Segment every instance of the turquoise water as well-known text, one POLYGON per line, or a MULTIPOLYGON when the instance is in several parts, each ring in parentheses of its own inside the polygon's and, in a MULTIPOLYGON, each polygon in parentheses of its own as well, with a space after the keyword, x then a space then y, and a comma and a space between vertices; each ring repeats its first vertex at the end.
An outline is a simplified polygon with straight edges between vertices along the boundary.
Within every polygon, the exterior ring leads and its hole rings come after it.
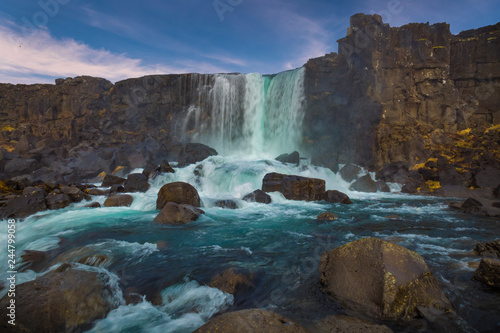
MULTIPOLYGON (((322 252, 363 237, 374 236, 411 248, 423 256, 465 322, 456 321, 463 331, 495 331, 500 320, 500 296, 470 279, 474 271, 467 263, 480 261, 471 252, 478 241, 490 241, 498 237, 498 220, 470 216, 447 209, 448 199, 402 195, 397 193, 367 194, 347 191, 349 185, 328 169, 306 166, 294 166, 264 159, 246 159, 216 156, 203 161, 203 177, 193 175, 196 164, 156 178, 148 192, 132 195, 136 198, 131 208, 84 208, 85 203, 75 204, 63 210, 41 212, 19 223, 16 235, 18 260, 23 250, 49 251, 52 259, 40 273, 27 270, 17 275, 20 281, 31 280, 63 262, 75 262, 83 256, 91 254, 104 254, 109 258, 98 269, 114 279, 119 307, 102 320, 97 322, 93 332, 191 332, 219 311, 257 307, 275 310, 306 324, 324 316, 343 312, 338 304, 321 292, 317 268, 322 252), (324 178, 328 188, 347 192, 355 203, 351 205, 330 204, 325 202, 303 202, 286 200, 280 193, 272 193, 273 204, 267 205, 241 201, 244 195, 260 187, 264 175, 272 171, 324 178), (156 195, 161 185, 173 181, 185 181, 194 185, 200 193, 206 214, 193 223, 183 226, 154 225, 156 195), (206 285, 212 277, 230 266, 253 272, 257 277, 255 289, 242 297, 234 297, 206 285), (145 300, 136 305, 125 305, 121 291, 132 290, 145 300), (240 208, 232 210, 215 207, 214 202, 219 199, 234 199, 240 208), (318 222, 315 216, 327 211, 335 212, 341 218, 328 222, 318 222)), ((398 331, 420 331, 420 326, 403 324, 395 327, 398 331)), ((7 232, 6 223, 2 223, 1 242, 5 244, 7 232)), ((440 331, 437 323, 425 323, 430 331, 440 331)), ((1 246, 0 255, 6 259, 6 246, 1 246)), ((7 271, 6 262, 0 262, 1 272, 7 271)), ((103 202, 105 197, 93 197, 95 201, 103 202)))

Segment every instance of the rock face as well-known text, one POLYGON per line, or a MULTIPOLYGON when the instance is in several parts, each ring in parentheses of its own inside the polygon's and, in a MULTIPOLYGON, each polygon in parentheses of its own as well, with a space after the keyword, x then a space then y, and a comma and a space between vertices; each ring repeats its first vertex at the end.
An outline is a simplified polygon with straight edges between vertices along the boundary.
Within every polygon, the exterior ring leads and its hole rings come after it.
POLYGON ((418 307, 432 307, 444 311, 452 311, 452 306, 421 256, 416 253, 398 245, 375 238, 365 238, 344 245, 333 250, 323 253, 319 266, 320 280, 328 293, 340 300, 348 307, 361 311, 369 316, 387 319, 406 318, 412 318, 418 314, 418 307))
POLYGON ((197 191, 193 186, 187 183, 181 182, 175 182, 164 185, 160 190, 158 194, 156 208, 161 209, 169 202, 180 204, 184 204, 196 207, 201 207, 201 201, 197 191))
POLYGON ((482 243, 478 243, 475 248, 475 252, 479 255, 481 256, 493 258, 500 259, 500 239, 490 242, 482 243))
POLYGON ((266 332, 270 333, 301 332, 306 333, 307 330, 290 320, 278 314, 266 310, 254 309, 250 309, 227 313, 226 313, 214 318, 194 332, 199 333, 228 333, 239 332, 243 333, 266 332))
POLYGON ((310 178, 292 175, 287 175, 276 173, 270 173, 265 175, 263 180, 262 191, 267 192, 273 192, 278 191, 282 193, 287 199, 292 200, 317 201, 324 199, 325 187, 325 181, 320 179, 310 178))
POLYGON ((255 190, 255 191, 246 195, 242 198, 242 200, 267 204, 270 204, 272 201, 271 197, 268 194, 261 190, 255 190))
POLYGON ((346 37, 339 40, 339 52, 309 60, 306 64, 306 83, 307 110, 304 121, 304 134, 309 140, 313 152, 319 156, 329 156, 331 147, 335 147, 335 152, 330 159, 339 163, 351 163, 379 169, 388 164, 404 161, 413 165, 430 158, 426 145, 433 143, 437 145, 444 136, 430 135, 437 129, 446 133, 481 126, 489 127, 500 122, 500 95, 497 90, 500 78, 500 24, 463 32, 455 36, 451 34, 448 23, 439 23, 434 25, 414 23, 395 28, 383 23, 379 15, 356 14, 352 16, 346 37))
POLYGON ((474 274, 473 279, 493 287, 500 288, 500 260, 496 259, 488 258, 483 258, 480 263, 478 268, 474 274))
POLYGON ((200 215, 205 213, 204 211, 190 205, 185 205, 179 204, 172 202, 168 202, 163 208, 153 221, 153 222, 163 224, 180 225, 189 223, 197 220, 200 215))
MULTIPOLYGON (((4 315, 0 319, 0 326, 7 332, 80 332, 91 328, 93 321, 104 318, 110 310, 119 305, 114 301, 115 297, 107 285, 107 281, 103 281, 96 273, 72 269, 69 265, 65 264, 58 269, 37 278, 36 280, 20 284, 16 288, 16 327, 7 323, 8 317, 4 315)), ((0 301, 0 304, 4 310, 8 306, 10 299, 5 295, 0 301)))

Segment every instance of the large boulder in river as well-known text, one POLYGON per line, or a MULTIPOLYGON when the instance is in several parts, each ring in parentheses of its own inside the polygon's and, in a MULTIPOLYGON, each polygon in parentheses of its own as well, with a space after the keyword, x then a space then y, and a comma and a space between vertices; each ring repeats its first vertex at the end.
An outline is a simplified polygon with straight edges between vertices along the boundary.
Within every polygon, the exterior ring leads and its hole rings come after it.
POLYGON ((125 183, 126 179, 113 175, 109 174, 105 175, 105 176, 101 185, 101 187, 110 187, 113 185, 122 185, 125 183))
POLYGON ((263 191, 258 189, 253 192, 246 195, 242 198, 242 200, 250 202, 255 202, 259 203, 270 204, 272 201, 271 197, 266 193, 263 191))
POLYGON ((247 309, 223 314, 212 319, 207 323, 195 331, 195 333, 232 333, 236 332, 241 333, 253 333, 257 332, 276 333, 296 333, 304 333, 308 332, 307 330, 290 320, 278 314, 266 310, 256 309, 247 309))
POLYGON ((255 288, 254 280, 255 278, 254 274, 239 271, 233 268, 229 268, 217 275, 209 282, 208 287, 216 288, 226 293, 234 295, 239 294, 245 293, 255 288))
POLYGON ((198 208, 194 207, 190 205, 185 205, 179 204, 172 202, 168 202, 163 208, 153 221, 153 222, 163 224, 180 225, 189 223, 197 220, 200 215, 205 213, 204 211, 198 208))
POLYGON ((319 266, 320 280, 327 292, 341 301, 348 307, 361 311, 370 316, 386 319, 409 318, 417 316, 419 307, 435 308, 444 311, 452 311, 452 305, 439 285, 422 257, 416 253, 398 245, 375 238, 364 238, 323 253, 319 266))
POLYGON ((335 190, 328 190, 330 191, 326 191, 324 196, 324 200, 331 203, 352 204, 353 204, 348 195, 339 191, 335 190))
POLYGON ((158 194, 156 208, 161 209, 169 202, 173 202, 179 204, 183 204, 190 205, 196 207, 201 207, 201 201, 198 193, 196 189, 191 185, 187 183, 183 182, 173 182, 165 185, 161 188, 158 194))
POLYGON ((500 288, 500 260, 491 258, 483 258, 473 276, 473 279, 481 282, 485 284, 496 288, 500 288))
MULTIPOLYGON (((9 317, 5 315, 0 316, 0 327, 5 332, 81 332, 90 329, 94 321, 105 317, 111 310, 119 305, 119 301, 110 286, 110 279, 104 275, 93 272, 74 269, 71 265, 64 264, 56 270, 39 277, 35 280, 17 285, 15 301, 16 310, 15 317, 15 327, 8 323, 9 317)), ((5 310, 10 304, 11 298, 6 295, 0 301, 0 307, 5 310)))
POLYGON ((184 146, 183 149, 178 158, 178 167, 182 167, 202 161, 211 156, 218 155, 216 150, 205 145, 200 143, 189 143, 184 146))
POLYGON ((340 169, 339 173, 343 179, 347 182, 352 182, 352 181, 357 179, 358 175, 361 170, 361 168, 355 165, 351 164, 346 164, 340 169))
POLYGON ((263 180, 262 191, 267 192, 273 192, 278 191, 282 193, 287 199, 292 200, 317 201, 324 199, 325 187, 325 181, 321 179, 311 178, 293 175, 287 175, 276 173, 270 173, 265 175, 263 180))
POLYGON ((300 162, 300 156, 298 152, 296 151, 292 152, 294 153, 286 154, 286 153, 279 156, 275 158, 278 162, 279 161, 283 163, 299 164, 300 162))
POLYGON ((148 182, 148 178, 147 176, 143 174, 135 173, 136 174, 132 174, 128 175, 127 179, 124 184, 125 193, 126 192, 145 192, 149 190, 150 186, 148 182))
POLYGON ((378 192, 377 191, 377 186, 376 182, 372 180, 371 176, 368 174, 364 176, 363 176, 358 179, 351 185, 349 189, 353 191, 372 193, 378 192))
POLYGON ((62 193, 57 193, 56 191, 52 191, 54 192, 49 193, 46 198, 47 207, 52 210, 61 209, 66 207, 70 205, 72 202, 71 198, 66 194, 62 193))

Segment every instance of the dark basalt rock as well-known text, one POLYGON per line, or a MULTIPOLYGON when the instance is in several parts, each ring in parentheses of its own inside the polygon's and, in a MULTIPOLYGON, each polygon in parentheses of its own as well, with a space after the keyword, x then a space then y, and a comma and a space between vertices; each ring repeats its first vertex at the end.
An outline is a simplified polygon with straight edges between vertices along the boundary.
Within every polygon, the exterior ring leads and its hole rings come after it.
POLYGON ((185 145, 178 159, 178 167, 184 167, 202 161, 211 156, 219 155, 216 150, 205 145, 200 143, 190 143, 185 145))
POLYGON ((272 201, 271 197, 268 194, 261 190, 255 190, 255 191, 246 195, 241 199, 245 201, 246 201, 262 203, 266 204, 270 204, 272 201))
POLYGON ((128 193, 137 192, 145 192, 149 190, 150 189, 150 185, 148 182, 148 177, 143 174, 137 174, 132 174, 128 175, 127 179, 124 184, 125 193, 126 192, 130 192, 128 193))
POLYGON ((180 225, 189 223, 197 220, 201 214, 204 214, 204 211, 198 208, 188 205, 179 204, 172 202, 167 202, 166 204, 160 212, 155 218, 153 222, 161 224, 180 225))
POLYGON ((269 173, 271 174, 266 174, 263 180, 262 191, 267 192, 280 191, 287 199, 292 200, 317 201, 324 199, 325 187, 325 181, 321 179, 310 178, 292 175, 286 175, 275 173, 269 173))
POLYGON ((182 205, 188 205, 196 207, 201 207, 201 201, 198 193, 196 189, 191 185, 187 183, 181 182, 175 182, 164 185, 160 190, 158 194, 156 205, 156 209, 163 209, 168 202, 176 203, 182 205))
POLYGON ((358 179, 350 186, 350 190, 354 191, 372 193, 377 192, 377 186, 376 182, 374 182, 369 174, 363 176, 358 179))
POLYGON ((316 220, 327 221, 332 221, 337 219, 340 217, 336 214, 331 212, 326 212, 317 216, 316 220))
POLYGON ((391 192, 391 191, 389 187, 384 181, 381 180, 376 182, 377 190, 377 191, 382 192, 388 193, 391 192))
POLYGON ((496 288, 500 288, 500 260, 491 258, 483 258, 480 263, 478 268, 474 274, 473 279, 490 286, 496 288))
POLYGON ((330 190, 325 192, 324 200, 329 202, 332 203, 351 204, 352 204, 352 202, 347 194, 334 190, 330 190))
POLYGON ((119 177, 113 175, 107 174, 104 178, 102 183, 101 186, 102 187, 110 187, 114 185, 123 185, 127 179, 119 177))
POLYGON ((52 210, 64 208, 68 206, 73 202, 70 197, 66 194, 62 193, 58 194, 54 192, 50 192, 46 198, 47 207, 52 210))
POLYGON ((91 200, 91 196, 81 191, 81 189, 75 186, 61 186, 60 191, 61 189, 61 192, 69 196, 73 202, 80 202, 84 200, 89 201, 91 200))
POLYGON ((130 195, 124 194, 112 194, 106 199, 104 203, 104 207, 130 207, 133 202, 134 198, 130 195))
POLYGON ((358 175, 361 170, 362 169, 358 166, 351 164, 347 164, 341 168, 339 172, 342 178, 343 179, 347 182, 351 182, 354 180, 358 179, 358 175))
POLYGON ((38 212, 47 210, 47 206, 45 198, 46 194, 43 189, 29 187, 23 190, 23 196, 15 197, 7 201, 4 208, 0 211, 2 218, 6 219, 11 218, 24 218, 29 216, 38 212))
POLYGON ((345 304, 347 307, 362 311, 369 316, 387 319, 412 318, 418 315, 418 307, 433 307, 443 311, 452 311, 452 305, 439 285, 422 257, 416 253, 398 245, 375 238, 365 238, 344 245, 333 250, 323 253, 319 266, 320 280, 327 292, 345 304))
POLYGON ((297 166, 300 162, 300 156, 298 152, 296 151, 292 152, 294 153, 286 154, 286 153, 279 156, 275 158, 278 161, 285 163, 297 164, 297 166))
POLYGON ((193 332, 196 333, 216 333, 232 333, 236 332, 241 333, 268 332, 266 333, 282 333, 289 332, 306 333, 307 330, 290 320, 280 315, 266 310, 254 309, 247 309, 223 314, 212 319, 207 323, 193 332))
POLYGON ((484 243, 477 243, 474 251, 481 256, 494 258, 499 259, 500 259, 500 239, 498 239, 493 241, 484 243))
POLYGON ((160 165, 157 169, 157 173, 175 173, 175 171, 168 162, 164 160, 165 161, 162 161, 160 165))
POLYGON ((215 202, 215 204, 217 207, 231 209, 237 209, 238 207, 237 203, 235 201, 231 200, 219 200, 215 202))
POLYGON ((246 293, 255 288, 254 279, 255 281, 255 276, 249 273, 241 272, 233 268, 229 268, 224 271, 213 278, 208 284, 209 287, 216 288, 226 293, 234 295, 246 293))

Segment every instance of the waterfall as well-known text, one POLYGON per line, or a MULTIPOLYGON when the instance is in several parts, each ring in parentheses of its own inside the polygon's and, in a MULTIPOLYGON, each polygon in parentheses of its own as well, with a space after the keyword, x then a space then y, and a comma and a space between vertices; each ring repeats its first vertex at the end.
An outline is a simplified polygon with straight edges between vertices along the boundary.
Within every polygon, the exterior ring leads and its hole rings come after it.
POLYGON ((198 75, 191 78, 191 97, 183 124, 183 133, 189 136, 190 140, 207 144, 213 147, 223 154, 235 154, 251 156, 258 155, 264 155, 274 157, 282 153, 300 149, 302 137, 301 129, 304 112, 304 80, 305 68, 300 68, 295 70, 280 73, 273 77, 254 73, 250 74, 232 74, 198 75))

